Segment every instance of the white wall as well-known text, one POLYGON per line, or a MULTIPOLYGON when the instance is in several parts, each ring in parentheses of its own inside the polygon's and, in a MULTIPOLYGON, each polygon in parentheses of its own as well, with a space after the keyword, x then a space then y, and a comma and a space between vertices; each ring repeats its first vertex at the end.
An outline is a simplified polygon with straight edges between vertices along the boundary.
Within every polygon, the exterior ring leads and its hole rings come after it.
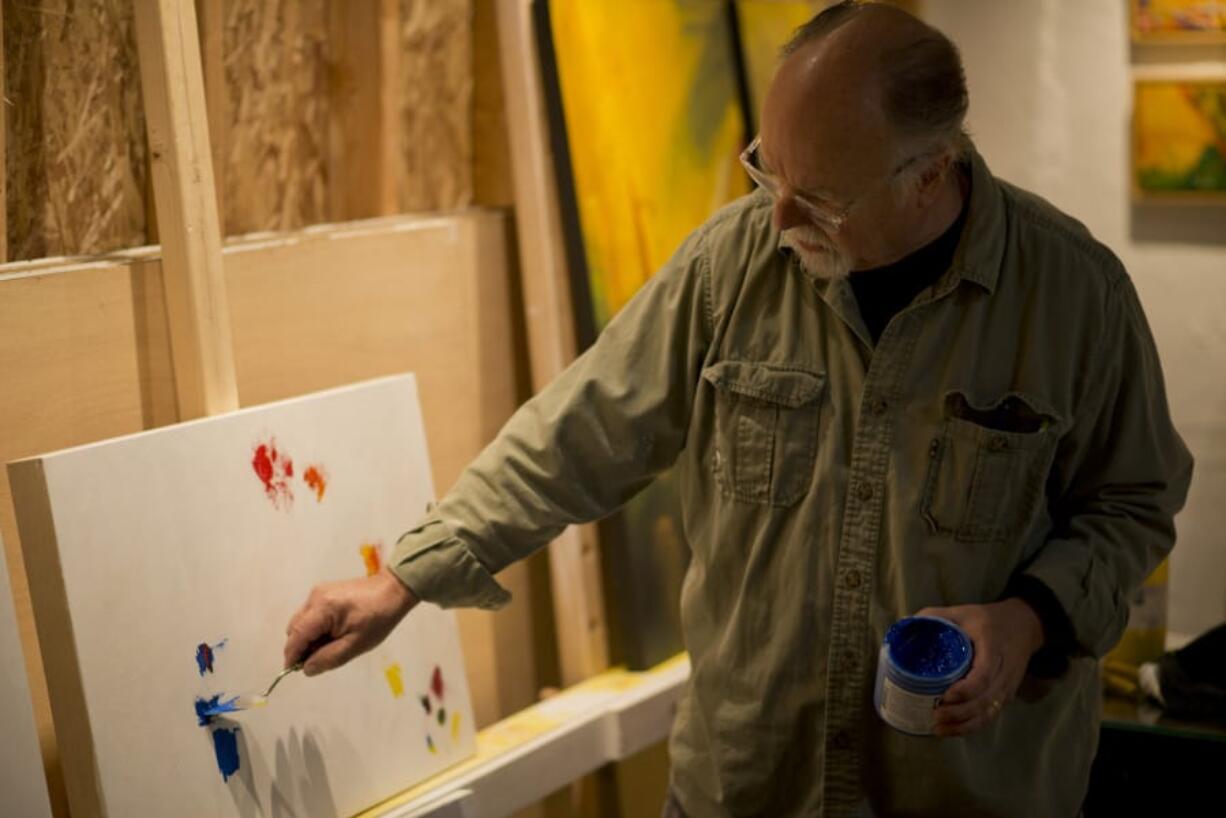
POLYGON ((925 19, 949 35, 961 48, 970 86, 970 128, 994 174, 1038 193, 1078 219, 1123 259, 1140 293, 1163 360, 1174 418, 1198 462, 1188 504, 1178 519, 1179 541, 1173 556, 1169 627, 1174 632, 1194 635, 1226 619, 1226 207, 1150 206, 1137 209, 1130 204, 1128 172, 1132 66, 1159 61, 1187 71, 1226 73, 1226 47, 1201 48, 1191 54, 1170 49, 1132 51, 1128 38, 1127 1, 1117 0, 927 0, 921 5, 925 19))

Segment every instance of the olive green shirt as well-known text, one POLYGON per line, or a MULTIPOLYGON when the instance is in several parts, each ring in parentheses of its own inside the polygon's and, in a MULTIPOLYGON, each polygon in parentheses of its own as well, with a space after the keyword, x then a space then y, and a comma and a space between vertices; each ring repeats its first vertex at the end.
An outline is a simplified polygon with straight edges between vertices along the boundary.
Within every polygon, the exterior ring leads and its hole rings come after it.
POLYGON ((693 671, 677 713, 670 744, 676 798, 691 817, 870 814, 1072 816, 1080 809, 1097 740, 1100 704, 1095 659, 1117 642, 1127 621, 1129 594, 1173 547, 1173 516, 1185 500, 1193 462, 1169 418, 1159 360, 1134 289, 1119 260, 1077 223, 1037 197, 996 180, 975 155, 967 223, 950 269, 891 320, 874 346, 847 281, 816 281, 779 248, 769 198, 759 192, 729 205, 700 227, 573 365, 518 412, 421 525, 400 539, 392 568, 422 598, 446 606, 499 607, 510 598, 491 576, 546 543, 569 524, 612 512, 663 470, 675 465, 692 560, 682 593, 682 622, 693 671), (871 705, 878 648, 889 624, 926 606, 994 602, 1022 572, 1050 587, 1070 621, 1077 649, 1065 673, 1038 698, 1013 700, 987 728, 967 738, 910 737, 883 724, 871 705))

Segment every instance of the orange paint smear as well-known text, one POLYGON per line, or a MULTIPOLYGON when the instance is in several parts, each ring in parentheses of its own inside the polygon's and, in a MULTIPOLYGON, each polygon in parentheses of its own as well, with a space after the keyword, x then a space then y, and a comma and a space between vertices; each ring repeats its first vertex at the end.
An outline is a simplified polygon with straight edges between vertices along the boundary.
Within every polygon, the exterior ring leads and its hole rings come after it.
POLYGON ((381 565, 380 546, 376 544, 365 544, 360 547, 360 552, 364 560, 367 576, 375 576, 381 570, 381 565))
POLYGON ((303 476, 305 481, 308 485, 316 494, 317 502, 321 502, 324 497, 327 486, 327 477, 321 466, 316 465, 312 465, 308 467, 303 476))

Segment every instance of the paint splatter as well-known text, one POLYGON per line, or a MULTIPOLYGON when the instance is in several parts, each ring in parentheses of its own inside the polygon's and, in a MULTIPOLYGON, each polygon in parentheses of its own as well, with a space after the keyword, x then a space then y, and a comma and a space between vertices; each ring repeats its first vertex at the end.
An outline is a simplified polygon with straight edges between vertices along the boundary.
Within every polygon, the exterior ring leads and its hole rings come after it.
POLYGON ((444 726, 446 722, 446 712, 445 708, 439 708, 437 715, 437 721, 440 726, 444 726))
POLYGON ((430 715, 432 711, 432 706, 428 695, 423 695, 419 697, 419 700, 426 714, 426 715, 430 715))
POLYGON ((400 698, 404 693, 404 689, 400 665, 397 663, 386 667, 384 672, 390 689, 394 698, 400 698))
POLYGON ((426 741, 429 752, 433 754, 437 754, 437 750, 435 745, 431 737, 427 733, 426 741))
POLYGON ((322 502, 327 488, 327 475, 322 466, 315 464, 308 467, 304 473, 303 477, 308 486, 315 492, 317 502, 322 502))
POLYGON ((431 685, 431 691, 437 699, 441 702, 444 697, 444 684, 441 669, 435 665, 432 676, 431 685))
POLYGON ((275 440, 271 440, 267 443, 261 443, 257 446, 251 462, 254 471, 264 486, 266 494, 276 508, 287 509, 292 505, 293 497, 291 482, 294 473, 292 460, 283 452, 278 451, 275 440))
POLYGON ((237 738, 239 728, 216 728, 212 733, 216 757, 219 770, 225 780, 237 772, 240 766, 237 738))
POLYGON ((214 672, 215 651, 224 647, 228 640, 224 639, 222 641, 213 645, 202 643, 197 646, 196 655, 196 660, 201 677, 207 672, 214 672))
POLYGON ((377 543, 375 544, 363 544, 360 548, 360 552, 364 562, 367 576, 374 576, 378 574, 381 568, 381 545, 377 543))
POLYGON ((234 712, 238 709, 236 705, 238 697, 233 697, 223 702, 219 700, 223 694, 217 694, 208 699, 196 698, 195 703, 195 710, 200 726, 207 726, 212 723, 214 717, 227 712, 234 712))
POLYGON ((454 712, 452 716, 451 725, 451 736, 454 742, 459 739, 461 722, 461 716, 460 712, 454 712))
POLYGON ((196 660, 201 677, 207 672, 213 672, 213 668, 214 654, 211 646, 206 643, 202 643, 198 645, 196 653, 196 660))

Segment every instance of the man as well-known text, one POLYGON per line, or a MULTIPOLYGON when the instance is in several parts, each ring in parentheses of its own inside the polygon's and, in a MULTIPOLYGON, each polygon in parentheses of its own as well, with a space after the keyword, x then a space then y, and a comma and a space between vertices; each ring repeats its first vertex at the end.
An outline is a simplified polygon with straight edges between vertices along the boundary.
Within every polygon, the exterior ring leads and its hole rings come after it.
POLYGON ((321 633, 335 639, 308 662, 308 674, 331 668, 377 643, 420 598, 446 605, 500 606, 508 597, 492 574, 547 542, 569 523, 604 516, 675 463, 692 561, 680 601, 693 672, 672 732, 672 814, 693 816, 930 815, 1075 815, 1083 800, 1098 730, 1099 692, 1095 662, 1123 632, 1129 594, 1174 545, 1173 517, 1187 494, 1192 460, 1169 420, 1159 361, 1134 290, 1119 261, 1073 220, 1038 198, 994 179, 963 133, 967 95, 957 52, 944 36, 891 6, 842 3, 815 17, 788 45, 764 107, 760 138, 743 157, 760 190, 725 208, 697 230, 579 360, 517 413, 422 524, 403 536, 387 575, 320 587, 289 626, 288 663, 321 633), (974 664, 936 710, 937 738, 908 736, 887 726, 872 709, 872 687, 880 641, 891 622, 920 610, 958 621, 974 641, 974 664))

